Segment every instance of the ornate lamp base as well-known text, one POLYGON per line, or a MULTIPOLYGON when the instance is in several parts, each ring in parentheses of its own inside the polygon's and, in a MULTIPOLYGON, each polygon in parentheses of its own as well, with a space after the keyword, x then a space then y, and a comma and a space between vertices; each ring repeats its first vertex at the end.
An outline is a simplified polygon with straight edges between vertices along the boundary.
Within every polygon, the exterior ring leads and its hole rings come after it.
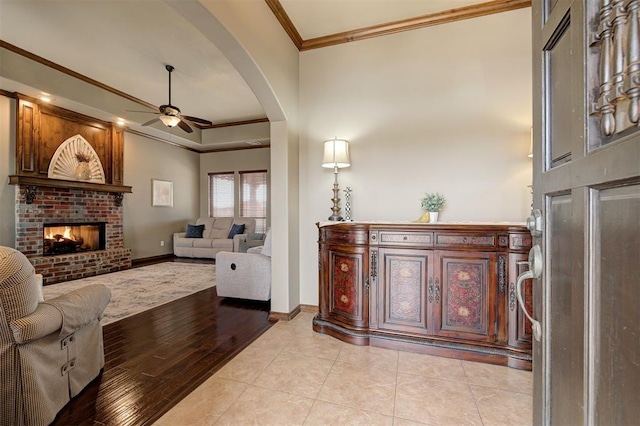
POLYGON ((331 209, 333 213, 327 220, 334 221, 343 221, 343 217, 339 213, 341 209, 339 205, 340 199, 338 196, 339 192, 339 189, 337 181, 337 172, 335 172, 336 178, 333 187, 333 192, 334 194, 332 199, 333 205, 331 209))

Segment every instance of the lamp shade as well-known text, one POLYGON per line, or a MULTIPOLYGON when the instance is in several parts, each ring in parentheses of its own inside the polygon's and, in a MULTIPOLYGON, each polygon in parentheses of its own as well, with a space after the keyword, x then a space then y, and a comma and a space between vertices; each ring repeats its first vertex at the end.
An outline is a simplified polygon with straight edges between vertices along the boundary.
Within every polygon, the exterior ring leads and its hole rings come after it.
POLYGON ((350 166, 349 145, 348 141, 340 139, 334 138, 335 139, 324 141, 324 155, 322 165, 322 167, 331 168, 344 168, 350 166))
POLYGON ((179 117, 170 115, 160 115, 159 118, 163 123, 165 125, 168 127, 173 127, 177 125, 180 121, 181 120, 179 117))

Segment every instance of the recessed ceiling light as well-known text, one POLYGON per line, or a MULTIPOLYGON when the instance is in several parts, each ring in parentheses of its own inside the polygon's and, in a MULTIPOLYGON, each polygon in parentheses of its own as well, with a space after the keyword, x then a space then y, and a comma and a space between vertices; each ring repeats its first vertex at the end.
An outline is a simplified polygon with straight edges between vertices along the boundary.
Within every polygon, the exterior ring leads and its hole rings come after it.
POLYGON ((50 94, 42 91, 38 97, 40 100, 47 103, 53 101, 54 99, 50 94))

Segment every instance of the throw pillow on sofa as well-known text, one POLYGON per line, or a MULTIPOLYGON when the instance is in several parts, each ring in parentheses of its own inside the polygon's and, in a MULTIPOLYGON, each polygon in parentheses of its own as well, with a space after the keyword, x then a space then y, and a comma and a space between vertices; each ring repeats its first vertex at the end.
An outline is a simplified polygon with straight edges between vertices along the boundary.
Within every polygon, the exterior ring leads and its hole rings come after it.
POLYGON ((228 236, 229 239, 235 238, 233 237, 238 234, 243 234, 245 229, 245 224, 233 224, 228 236))
POLYGON ((205 226, 204 224, 200 225, 194 225, 188 224, 186 233, 185 237, 188 238, 201 238, 203 237, 203 233, 205 226))

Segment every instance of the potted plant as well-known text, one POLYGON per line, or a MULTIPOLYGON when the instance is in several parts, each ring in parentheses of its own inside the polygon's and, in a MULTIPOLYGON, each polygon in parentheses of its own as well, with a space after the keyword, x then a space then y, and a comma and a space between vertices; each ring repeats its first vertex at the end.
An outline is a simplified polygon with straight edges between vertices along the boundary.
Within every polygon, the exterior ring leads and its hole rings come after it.
POLYGON ((424 211, 429 213, 429 222, 438 222, 438 214, 442 209, 446 201, 445 197, 439 193, 426 193, 424 197, 421 200, 421 205, 424 211))

